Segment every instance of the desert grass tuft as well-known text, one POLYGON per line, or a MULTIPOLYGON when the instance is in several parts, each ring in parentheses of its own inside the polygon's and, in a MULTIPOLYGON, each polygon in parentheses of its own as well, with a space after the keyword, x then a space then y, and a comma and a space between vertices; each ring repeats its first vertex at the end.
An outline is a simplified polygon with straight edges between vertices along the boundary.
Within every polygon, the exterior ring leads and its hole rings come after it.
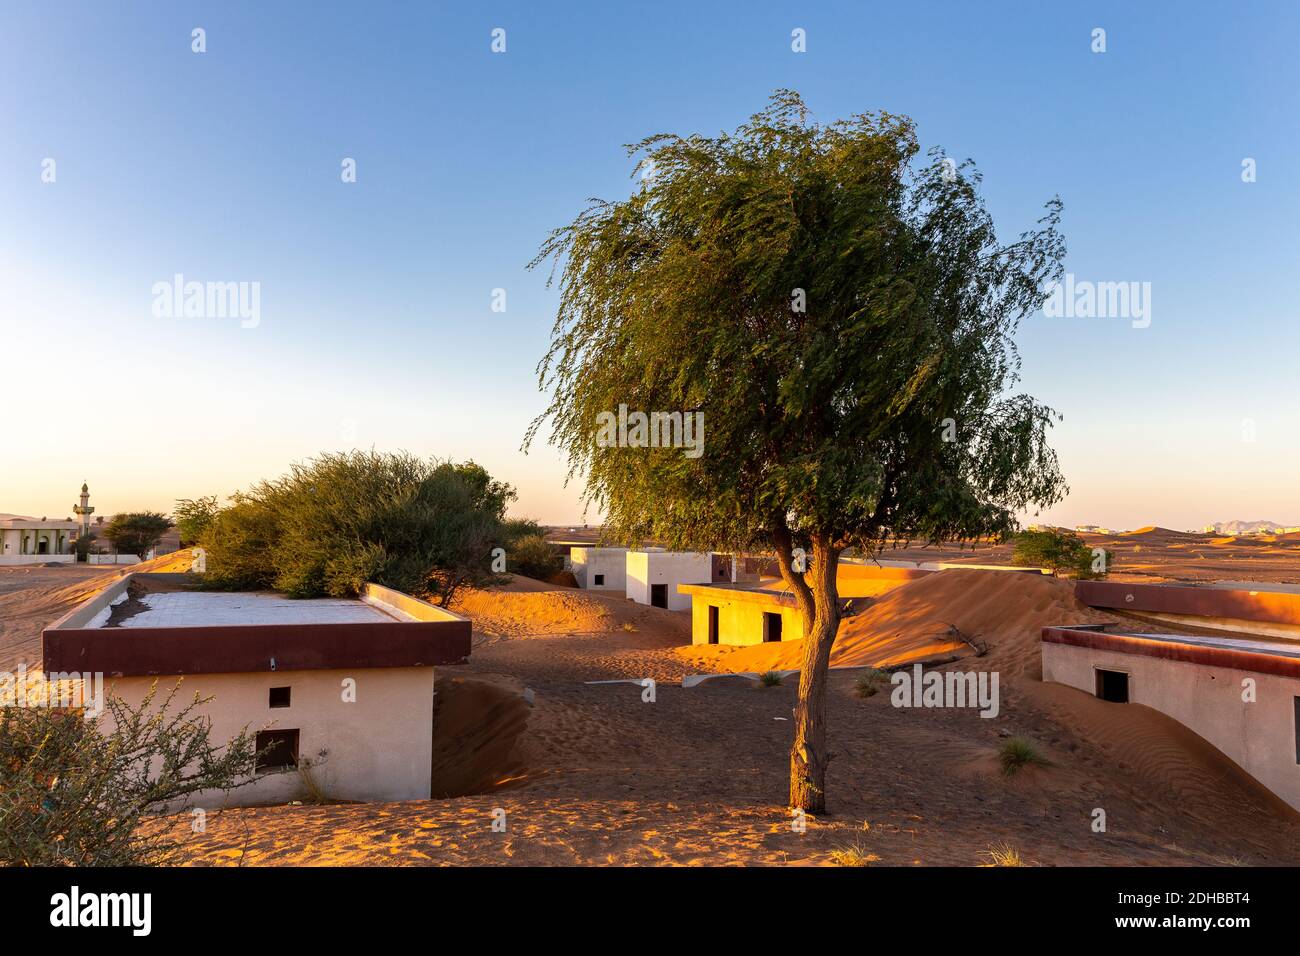
POLYGON ((879 855, 869 852, 859 841, 855 843, 839 847, 832 851, 830 855, 831 862, 838 866, 851 867, 864 867, 880 860, 879 855))
POLYGON ((1017 737, 1012 737, 1003 744, 999 753, 999 757, 1003 775, 1012 776, 1028 765, 1046 766, 1049 762, 1041 755, 1033 744, 1025 738, 1017 737))
POLYGON ((873 696, 879 691, 879 685, 888 681, 890 677, 886 671, 875 668, 869 668, 858 677, 856 683, 856 691, 858 696, 865 699, 873 696))
POLYGON ((1023 867, 1027 865, 1016 848, 1006 843, 992 844, 983 855, 992 862, 988 865, 1000 867, 1023 867))

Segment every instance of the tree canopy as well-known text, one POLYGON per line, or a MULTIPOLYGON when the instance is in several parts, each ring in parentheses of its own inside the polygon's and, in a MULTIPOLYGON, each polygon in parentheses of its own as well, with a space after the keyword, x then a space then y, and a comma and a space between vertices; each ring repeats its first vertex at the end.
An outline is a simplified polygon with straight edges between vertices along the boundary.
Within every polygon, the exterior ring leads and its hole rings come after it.
POLYGON ((116 515, 102 530, 103 537, 112 543, 119 553, 138 555, 141 560, 145 560, 150 550, 156 547, 162 537, 172 526, 171 521, 163 514, 151 511, 124 513, 116 515))

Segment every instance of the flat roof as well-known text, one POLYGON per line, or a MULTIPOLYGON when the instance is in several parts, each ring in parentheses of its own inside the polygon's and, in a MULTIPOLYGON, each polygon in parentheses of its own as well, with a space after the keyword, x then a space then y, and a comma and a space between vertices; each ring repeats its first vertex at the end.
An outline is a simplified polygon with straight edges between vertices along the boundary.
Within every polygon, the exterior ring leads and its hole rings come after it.
MULTIPOLYGON (((224 592, 175 591, 144 594, 128 604, 133 610, 111 626, 126 628, 158 628, 235 625, 301 624, 337 624, 400 620, 408 620, 357 599, 291 599, 279 594, 267 592, 224 592)), ((87 626, 93 628, 105 628, 119 604, 102 609, 87 626)))
POLYGON ((1179 662, 1236 669, 1300 679, 1300 642, 1276 641, 1231 637, 1137 633, 1112 633, 1089 628, 1062 626, 1042 628, 1041 639, 1044 644, 1054 644, 1158 658, 1179 662))
POLYGON ((471 652, 471 621, 417 598, 373 584, 364 584, 360 600, 326 599, 295 600, 271 592, 211 592, 186 590, 170 575, 128 574, 75 608, 43 631, 43 670, 47 673, 98 673, 118 677, 261 672, 324 669, 423 667, 464 662, 471 652))

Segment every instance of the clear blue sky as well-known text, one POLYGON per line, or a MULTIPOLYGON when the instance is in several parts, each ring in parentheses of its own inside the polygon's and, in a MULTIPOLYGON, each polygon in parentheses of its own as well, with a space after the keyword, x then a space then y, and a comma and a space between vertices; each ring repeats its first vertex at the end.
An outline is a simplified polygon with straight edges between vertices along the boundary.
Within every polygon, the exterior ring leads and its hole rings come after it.
POLYGON ((528 421, 544 405, 533 374, 552 323, 555 294, 524 267, 549 229, 569 220, 589 196, 622 197, 632 186, 622 144, 659 131, 711 133, 736 127, 778 86, 800 90, 820 120, 876 108, 912 115, 923 142, 978 162, 989 207, 1005 239, 1030 226, 1053 193, 1064 199, 1069 271, 1082 279, 1152 283, 1152 326, 1134 330, 1126 319, 1032 319, 1021 333, 1026 388, 1067 416, 1054 437, 1074 492, 1046 517, 1066 523, 1198 525, 1213 520, 1266 517, 1300 525, 1300 395, 1295 376, 1300 147, 1300 17, 1293 3, 684 3, 626 4, 242 3, 8 3, 0 13, 0 419, 0 512, 63 514, 86 477, 103 511, 170 506, 173 498, 235 490, 318 451, 355 445, 476 459, 520 489, 518 512, 559 523, 581 516, 553 450, 517 451, 528 421), (150 287, 178 272, 197 280, 261 282, 261 324, 246 330, 235 320, 155 318, 150 287), (340 182, 342 158, 357 159, 358 183, 340 182), (506 29, 507 53, 490 52, 492 28, 506 29), (1092 28, 1107 30, 1107 53, 1091 53, 1092 28), (807 30, 807 53, 791 52, 791 29, 807 30), (1242 158, 1257 160, 1258 182, 1241 182, 1242 158), (206 29, 207 53, 191 53, 192 28, 206 29), (490 311, 495 287, 507 289, 507 312, 490 311), (43 159, 57 161, 57 182, 41 183, 43 159), (1242 442, 1244 419, 1253 420, 1256 441, 1242 442))

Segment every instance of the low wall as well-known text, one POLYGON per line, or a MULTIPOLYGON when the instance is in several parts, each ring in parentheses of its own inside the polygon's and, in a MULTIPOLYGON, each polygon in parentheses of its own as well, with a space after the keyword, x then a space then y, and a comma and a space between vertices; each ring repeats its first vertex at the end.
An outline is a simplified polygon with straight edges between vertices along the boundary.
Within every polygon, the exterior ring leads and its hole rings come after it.
POLYGON ((1136 584, 1094 581, 1078 581, 1075 586, 1076 597, 1083 603, 1096 608, 1120 610, 1138 614, 1171 624, 1263 635, 1295 640, 1300 639, 1300 594, 1284 592, 1156 584, 1136 584))
POLYGON ((1042 680, 1062 683, 1096 696, 1098 669, 1127 673, 1129 701, 1163 712, 1201 736, 1292 807, 1300 810, 1300 766, 1297 762, 1296 716, 1300 703, 1300 659, 1233 648, 1151 640, 1140 636, 1048 627, 1042 631, 1042 680), (1254 701, 1243 701, 1243 681, 1253 680, 1254 701))
POLYGON ((71 564, 76 562, 76 556, 72 554, 17 554, 15 555, 0 555, 0 566, 42 565, 47 564, 71 564))

